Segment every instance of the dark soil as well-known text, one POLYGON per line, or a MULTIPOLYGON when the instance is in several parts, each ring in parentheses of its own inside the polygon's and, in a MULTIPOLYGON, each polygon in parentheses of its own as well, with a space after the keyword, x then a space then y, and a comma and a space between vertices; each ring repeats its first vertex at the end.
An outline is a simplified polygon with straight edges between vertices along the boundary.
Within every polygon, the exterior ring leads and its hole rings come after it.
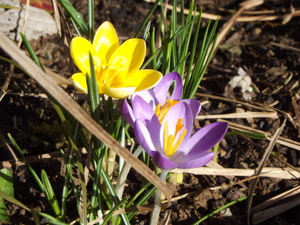
MULTIPOLYGON (((269 21, 237 22, 223 42, 229 44, 236 43, 235 48, 219 49, 211 62, 197 94, 207 94, 217 96, 224 96, 245 102, 239 87, 233 90, 225 89, 231 78, 237 75, 238 68, 243 68, 251 77, 254 90, 248 103, 255 105, 269 105, 274 103, 274 109, 278 110, 279 118, 228 119, 228 121, 274 134, 288 113, 293 121, 288 119, 281 136, 295 142, 300 142, 300 90, 299 86, 300 52, 299 33, 300 21, 298 17, 294 17, 287 24, 281 24, 282 20, 269 21), (284 44, 296 49, 285 48, 274 43, 284 44)), ((65 135, 58 118, 48 99, 43 97, 42 92, 34 80, 15 69, 9 86, 9 91, 0 102, 0 114, 1 136, 5 137, 8 132, 14 137, 27 157, 37 156, 47 153, 55 154, 49 159, 32 160, 32 164, 38 175, 42 169, 47 172, 57 194, 61 193, 61 184, 63 180, 63 163, 58 151, 65 146, 65 135)), ((210 188, 240 181, 246 177, 236 177, 231 181, 223 176, 205 176, 185 174, 184 183, 173 187, 174 197, 195 192, 194 194, 176 201, 165 211, 165 215, 170 214, 169 224, 191 224, 220 207, 243 196, 247 196, 251 181, 247 181, 239 185, 217 190, 210 188)), ((122 39, 132 38, 152 4, 137 0, 113 0, 109 1, 95 1, 95 27, 107 20, 111 21, 122 39)), ((257 168, 269 142, 265 140, 256 140, 240 136, 231 136, 222 143, 218 163, 226 168, 257 168)), ((2 163, 11 169, 14 175, 15 197, 25 205, 52 214, 45 197, 36 184, 26 166, 8 166, 2 163)), ((71 74, 66 52, 59 37, 44 37, 32 43, 42 62, 46 66, 60 72, 62 76, 67 77, 71 74)), ((299 180, 267 178, 260 178, 255 190, 256 195, 253 201, 253 207, 287 190, 299 185, 299 180)), ((247 224, 246 208, 248 201, 243 201, 208 218, 203 224, 247 224)), ((248 112, 257 111, 251 107, 224 100, 210 98, 203 95, 197 95, 201 101, 205 102, 201 114, 217 114, 234 113, 241 109, 248 112)), ((286 167, 287 163, 295 167, 300 167, 300 152, 294 149, 276 143, 274 150, 280 161, 273 157, 269 158, 266 167, 286 167)), ((230 10, 239 8, 238 1, 199 1, 195 4, 203 7, 203 12, 228 16, 220 20, 218 32, 222 30, 222 26, 230 17, 230 10)), ((300 224, 299 204, 283 213, 275 216, 259 224, 281 225, 300 224)), ((289 13, 291 4, 295 10, 300 9, 299 1, 277 1, 273 0, 258 7, 254 11, 273 10, 279 14, 289 13)), ((10 224, 34 224, 32 214, 7 202, 11 220, 10 224)), ((138 173, 132 172, 125 195, 130 197, 139 189, 141 180, 138 173)), ((13 159, 11 153, 1 140, 0 160, 5 162, 13 159)), ((134 218, 132 224, 148 224, 150 213, 141 213, 134 218)), ((9 65, 1 61, 0 81, 2 86, 8 77, 9 65)), ((86 16, 87 12, 86 1, 73 1, 76 9, 86 16)), ((68 218, 71 221, 77 217, 75 207, 74 212, 70 211, 68 218)), ((214 120, 199 121, 201 126, 214 120)), ((75 199, 70 199, 70 207, 75 204, 75 199)), ((66 87, 66 91, 73 93, 72 87, 66 87)), ((151 19, 155 24, 156 18, 154 14, 151 19)))

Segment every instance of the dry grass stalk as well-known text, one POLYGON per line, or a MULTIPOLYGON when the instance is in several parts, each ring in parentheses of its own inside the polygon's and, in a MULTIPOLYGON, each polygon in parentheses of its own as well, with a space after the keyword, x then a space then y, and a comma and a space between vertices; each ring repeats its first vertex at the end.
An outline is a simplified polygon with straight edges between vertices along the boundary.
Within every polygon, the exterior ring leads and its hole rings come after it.
POLYGON ((196 92, 195 97, 201 97, 213 99, 216 99, 220 101, 224 101, 232 103, 240 104, 246 107, 248 107, 254 109, 263 111, 272 112, 277 111, 274 109, 267 106, 269 105, 264 105, 258 104, 260 105, 254 105, 257 103, 251 103, 243 101, 235 100, 236 99, 231 99, 224 97, 216 96, 207 94, 197 93, 196 92))
POLYGON ((256 206, 251 209, 251 214, 253 214, 261 211, 278 202, 286 198, 294 196, 298 194, 300 194, 300 186, 298 186, 291 189, 273 197, 262 203, 256 206))
MULTIPOLYGON (((255 176, 256 172, 256 169, 246 169, 224 168, 215 168, 201 167, 203 168, 187 169, 176 169, 172 170, 172 172, 177 173, 188 173, 196 175, 205 175, 224 176, 239 176, 246 177, 255 176)), ((284 167, 286 168, 265 167, 264 167, 261 172, 261 173, 256 176, 259 177, 265 177, 281 179, 296 179, 300 178, 300 173, 290 168, 284 167)))
POLYGON ((262 222, 265 220, 275 216, 287 210, 300 204, 300 186, 291 189, 273 197, 262 203, 256 206, 251 209, 251 214, 253 214, 252 224, 256 224, 262 222), (276 204, 276 205, 277 206, 269 207, 273 205, 276 204))
POLYGON ((273 207, 259 212, 254 214, 253 217, 252 222, 253 224, 257 224, 262 222, 277 215, 294 207, 300 204, 300 196, 299 194, 292 197, 290 197, 287 201, 285 198, 285 202, 281 204, 277 204, 277 205, 273 207))
POLYGON ((272 118, 277 119, 278 117, 277 112, 245 112, 241 113, 233 113, 225 114, 207 115, 200 115, 195 118, 198 119, 217 119, 222 118, 226 119, 231 118, 268 118, 272 118))

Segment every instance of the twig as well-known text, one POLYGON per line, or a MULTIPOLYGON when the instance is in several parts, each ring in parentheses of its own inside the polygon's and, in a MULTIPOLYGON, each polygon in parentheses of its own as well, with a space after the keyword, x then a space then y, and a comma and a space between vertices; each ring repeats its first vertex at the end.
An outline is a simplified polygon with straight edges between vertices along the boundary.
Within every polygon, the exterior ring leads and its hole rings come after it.
POLYGON ((227 118, 225 119, 232 118, 275 118, 277 119, 278 117, 277 112, 244 112, 242 113, 235 113, 225 114, 207 115, 200 115, 195 118, 198 119, 212 119, 227 118))
POLYGON ((294 48, 296 47, 289 46, 285 44, 274 42, 270 42, 271 45, 275 46, 288 50, 293 51, 297 53, 300 53, 300 49, 298 48, 294 48))
MULTIPOLYGON (((28 16, 29 6, 30 0, 26 0, 26 5, 24 19, 22 26, 22 28, 21 32, 24 33, 27 21, 28 16)), ((21 37, 18 43, 18 47, 20 47, 22 42, 22 38, 21 37)), ((19 35, 19 33, 15 34, 18 35, 19 35)))
POLYGON ((256 224, 261 223, 261 222, 281 213, 296 206, 300 204, 300 194, 293 196, 290 200, 285 202, 281 204, 277 204, 277 205, 269 209, 264 210, 254 214, 253 217, 253 224, 256 224))
POLYGON ((294 96, 292 99, 292 105, 295 113, 297 124, 298 124, 297 129, 298 133, 298 137, 300 137, 300 124, 299 126, 300 122, 300 106, 298 106, 297 102, 294 96))
MULTIPOLYGON (((298 179, 300 178, 300 174, 299 172, 287 167, 283 168, 269 167, 264 167, 261 171, 261 173, 257 174, 255 169, 247 169, 225 168, 215 168, 201 167, 203 168, 187 169, 176 169, 172 170, 172 172, 177 173, 188 173, 196 175, 203 175, 228 176, 232 176, 253 177, 257 178, 260 177, 265 177, 283 179, 298 179)), ((299 170, 299 167, 295 169, 299 170)))
POLYGON ((260 204, 256 206, 251 209, 251 214, 253 214, 259 212, 281 200, 288 197, 293 196, 300 193, 300 186, 298 186, 291 189, 273 197, 267 200, 261 204, 260 204))
POLYGON ((211 95, 207 94, 197 93, 194 95, 197 97, 201 97, 215 99, 222 101, 225 101, 238 104, 241 104, 247 107, 263 111, 272 112, 273 112, 276 110, 269 107, 267 106, 269 105, 264 105, 258 106, 254 104, 248 103, 250 102, 241 101, 233 99, 231 99, 224 97, 211 95))

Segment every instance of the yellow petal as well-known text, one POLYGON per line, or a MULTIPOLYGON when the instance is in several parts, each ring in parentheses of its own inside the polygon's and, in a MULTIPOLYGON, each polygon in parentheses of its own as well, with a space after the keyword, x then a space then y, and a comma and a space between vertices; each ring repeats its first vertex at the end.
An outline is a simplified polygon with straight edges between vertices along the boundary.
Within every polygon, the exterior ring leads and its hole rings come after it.
POLYGON ((137 87, 135 91, 139 91, 149 89, 153 87, 157 84, 159 83, 162 78, 163 75, 159 72, 155 70, 145 69, 147 70, 141 70, 137 71, 134 75, 129 78, 133 83, 138 82, 135 84, 137 87))
POLYGON ((96 32, 93 42, 93 45, 100 58, 101 62, 106 63, 110 60, 109 59, 113 53, 119 46, 119 40, 115 29, 111 23, 107 21, 100 26, 96 32))
POLYGON ((80 37, 76 37, 74 38, 73 38, 70 45, 70 49, 71 55, 75 64, 82 73, 86 74, 87 72, 90 73, 89 54, 90 51, 92 55, 94 60, 94 65, 96 66, 100 66, 100 59, 95 50, 93 46, 87 39, 80 37))
POLYGON ((100 86, 101 91, 100 94, 104 94, 103 93, 113 98, 120 99, 126 98, 134 93, 136 88, 134 87, 130 87, 112 88, 104 86, 102 86, 101 88, 100 86))
POLYGON ((140 68, 144 60, 146 52, 146 48, 145 41, 141 39, 134 38, 126 41, 114 52, 109 61, 109 64, 112 70, 117 70, 120 76, 120 74, 125 77, 129 77, 140 68))
POLYGON ((82 73, 76 73, 74 74, 73 74, 71 78, 73 82, 75 88, 79 91, 86 94, 88 93, 87 89, 86 76, 82 73))

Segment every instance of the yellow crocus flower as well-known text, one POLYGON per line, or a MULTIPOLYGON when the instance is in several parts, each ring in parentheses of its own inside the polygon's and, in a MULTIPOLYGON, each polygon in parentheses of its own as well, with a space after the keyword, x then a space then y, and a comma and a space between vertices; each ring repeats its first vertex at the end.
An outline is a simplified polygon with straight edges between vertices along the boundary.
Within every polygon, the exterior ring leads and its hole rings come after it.
POLYGON ((110 22, 104 22, 97 30, 92 44, 84 37, 76 37, 72 39, 70 46, 71 55, 76 65, 81 72, 73 74, 72 78, 75 88, 81 92, 87 93, 86 74, 90 74, 89 51, 93 57, 99 94, 105 94, 113 98, 121 99, 129 96, 135 92, 148 89, 153 87, 162 79, 162 74, 155 70, 148 69, 140 70, 146 54, 146 48, 145 41, 137 38, 133 38, 126 41, 121 45, 119 45, 119 40, 116 32, 113 26, 110 22))

